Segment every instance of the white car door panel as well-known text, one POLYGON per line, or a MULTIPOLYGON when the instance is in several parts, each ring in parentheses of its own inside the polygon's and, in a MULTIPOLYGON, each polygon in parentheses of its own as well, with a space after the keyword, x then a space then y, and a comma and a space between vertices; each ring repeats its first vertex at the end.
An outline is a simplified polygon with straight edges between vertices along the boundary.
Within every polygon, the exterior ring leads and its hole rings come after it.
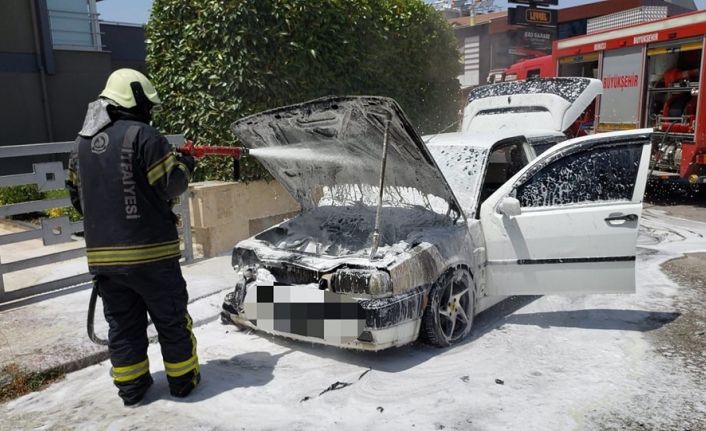
POLYGON ((487 288, 490 295, 615 293, 634 293, 635 279, 635 249, 650 152, 649 129, 578 138, 559 145, 541 156, 512 178, 485 201, 481 207, 481 220, 487 251, 487 288), (514 205, 499 205, 509 197, 519 199, 520 212, 504 210, 514 205))

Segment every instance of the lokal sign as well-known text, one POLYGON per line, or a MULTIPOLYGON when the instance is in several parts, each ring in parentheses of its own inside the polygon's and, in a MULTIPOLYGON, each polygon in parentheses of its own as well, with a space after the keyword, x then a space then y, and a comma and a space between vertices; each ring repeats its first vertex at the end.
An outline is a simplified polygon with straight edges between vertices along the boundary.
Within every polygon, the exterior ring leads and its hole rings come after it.
POLYGON ((508 23, 512 25, 529 25, 552 26, 556 26, 558 21, 558 14, 557 10, 533 8, 535 7, 518 6, 514 8, 508 9, 508 23))
POLYGON ((551 52, 552 43, 555 38, 555 34, 554 29, 548 28, 528 28, 521 31, 524 45, 532 49, 541 50, 551 52))

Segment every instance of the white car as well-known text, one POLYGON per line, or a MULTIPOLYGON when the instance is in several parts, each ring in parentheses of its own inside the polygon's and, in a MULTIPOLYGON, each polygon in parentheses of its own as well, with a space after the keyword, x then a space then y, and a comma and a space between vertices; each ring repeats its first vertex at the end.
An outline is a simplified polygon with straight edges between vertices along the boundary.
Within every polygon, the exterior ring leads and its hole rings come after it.
POLYGON ((234 133, 303 207, 300 215, 237 244, 233 252, 233 265, 239 275, 236 287, 225 299, 223 319, 270 334, 350 348, 376 350, 402 345, 420 338, 440 347, 457 343, 471 333, 474 316, 509 295, 609 293, 629 293, 635 290, 635 247, 650 154, 650 129, 588 136, 559 143, 537 157, 529 142, 555 141, 602 89, 599 81, 581 78, 558 78, 547 80, 502 83, 474 90, 465 112, 463 132, 443 134, 421 140, 394 100, 377 97, 331 97, 257 114, 233 123, 234 133))

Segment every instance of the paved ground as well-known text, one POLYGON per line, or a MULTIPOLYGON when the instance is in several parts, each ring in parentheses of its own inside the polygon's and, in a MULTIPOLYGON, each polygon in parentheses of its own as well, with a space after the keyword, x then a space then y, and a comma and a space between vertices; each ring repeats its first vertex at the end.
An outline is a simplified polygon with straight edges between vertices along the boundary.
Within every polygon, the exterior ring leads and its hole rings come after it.
MULTIPOLYGON (((86 334, 86 320, 90 289, 85 289, 76 292, 0 311, 0 368, 8 364, 16 363, 31 371, 44 371, 55 368, 74 370, 100 361, 107 357, 107 348, 91 343, 86 334)), ((234 273, 230 265, 230 256, 223 256, 183 266, 184 277, 187 281, 191 302, 189 309, 196 326, 212 322, 218 318, 219 309, 226 290, 234 286, 234 273)), ((100 300, 96 312, 96 334, 106 339, 107 325, 104 320, 100 300)), ((75 265, 86 265, 79 260, 75 265)))
POLYGON ((674 303, 677 311, 681 315, 679 319, 655 334, 656 340, 661 346, 661 352, 666 355, 678 355, 685 362, 687 369, 694 371, 694 377, 706 388, 706 253, 694 253, 665 263, 661 266, 665 273, 682 287, 681 293, 674 303))
MULTIPOLYGON (((598 295, 569 298, 549 296, 511 299, 479 316, 473 336, 463 345, 441 350, 418 345, 372 354, 313 346, 242 332, 208 319, 196 330, 204 377, 203 385, 184 404, 168 396, 157 345, 149 349, 155 383, 147 398, 147 404, 136 410, 124 410, 109 383, 107 361, 75 372, 45 390, 0 405, 0 429, 143 429, 157 426, 178 429, 397 429, 525 430, 568 429, 595 430, 706 430, 706 388, 703 363, 703 291, 698 289, 701 275, 692 269, 701 265, 702 253, 673 261, 688 252, 706 252, 706 225, 668 216, 661 207, 646 210, 639 242, 637 269, 638 289, 636 295, 598 295), (662 264, 674 282, 658 269, 662 264)), ((213 295, 192 307, 204 316, 216 316, 222 295, 213 295)), ((203 270, 213 283, 227 260, 203 270)), ((86 298, 72 300, 78 310, 86 298)))
MULTIPOLYGON (((682 288, 675 302, 676 310, 682 316, 672 324, 655 333, 655 341, 662 346, 660 351, 667 356, 678 355, 685 363, 686 368, 694 372, 694 378, 698 380, 702 386, 706 387, 706 253, 692 253, 685 256, 665 262, 661 267, 664 272, 682 288)), ((692 197, 682 197, 667 203, 663 201, 646 205, 646 208, 661 210, 672 216, 706 223, 706 195, 692 197)))
POLYGON ((678 195, 672 194, 667 197, 652 197, 648 196, 644 206, 646 209, 653 208, 664 211, 669 215, 676 217, 703 222, 706 222, 706 193, 702 193, 697 195, 678 195))
MULTIPOLYGON (((28 371, 45 371, 57 369, 71 371, 99 362, 107 357, 107 348, 91 343, 86 334, 86 319, 90 288, 84 287, 79 289, 70 289, 73 293, 62 292, 0 305, 0 369, 10 364, 17 364, 28 371)), ((183 267, 184 276, 187 281, 191 299, 190 309, 196 326, 215 320, 218 316, 217 309, 223 299, 219 293, 232 287, 234 274, 230 264, 230 256, 223 256, 218 258, 200 261, 183 267)), ((2 275, 6 292, 14 291, 34 284, 85 273, 87 266, 85 257, 2 275)), ((72 242, 43 247, 42 240, 38 239, 0 246, 0 255, 5 263, 82 247, 85 243, 79 237, 72 242)), ((95 315, 96 334, 106 339, 107 325, 102 315, 101 304, 99 300, 95 315)), ((19 232, 29 229, 21 223, 0 220, 0 234, 19 232)), ((156 335, 151 328, 151 335, 156 335)))
MULTIPOLYGON (((4 288, 7 293, 21 288, 49 281, 81 274, 87 271, 85 258, 64 261, 62 264, 45 265, 41 267, 8 273, 3 275, 4 288)), ((0 245, 0 257, 3 263, 8 263, 39 256, 84 247, 84 242, 80 240, 44 247, 41 238, 12 244, 0 245)), ((10 222, 0 219, 0 235, 29 230, 20 223, 10 222)))

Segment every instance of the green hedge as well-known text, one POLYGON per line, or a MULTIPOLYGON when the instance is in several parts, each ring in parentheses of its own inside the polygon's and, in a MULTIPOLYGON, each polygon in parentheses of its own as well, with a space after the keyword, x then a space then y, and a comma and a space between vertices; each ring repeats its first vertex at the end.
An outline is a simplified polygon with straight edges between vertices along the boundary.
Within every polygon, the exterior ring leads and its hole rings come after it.
MULTIPOLYGON (((56 199, 70 196, 67 189, 59 189, 41 193, 36 185, 24 185, 22 186, 0 187, 0 206, 31 201, 47 199, 56 199)), ((71 221, 76 221, 81 219, 81 215, 72 207, 66 207, 64 208, 54 208, 44 211, 44 215, 51 218, 67 215, 71 221)), ((15 217, 19 219, 36 219, 42 213, 36 213, 32 214, 23 214, 15 217)))
POLYGON ((0 187, 0 205, 7 205, 24 202, 43 199, 44 195, 38 189, 36 185, 24 185, 22 186, 0 187))
MULTIPOLYGON (((150 73, 164 103, 164 108, 157 119, 160 128, 173 133, 180 132, 199 143, 209 145, 235 144, 228 125, 245 115, 322 96, 360 94, 390 96, 398 101, 420 133, 438 132, 457 120, 459 84, 456 77, 460 69, 458 49, 452 30, 440 14, 420 0, 154 0, 151 18, 147 26, 147 60, 150 73)), ((228 179, 231 174, 231 163, 226 159, 206 158, 197 168, 196 179, 228 179)), ((243 159, 242 174, 246 181, 261 178, 267 175, 255 161, 243 159)))

